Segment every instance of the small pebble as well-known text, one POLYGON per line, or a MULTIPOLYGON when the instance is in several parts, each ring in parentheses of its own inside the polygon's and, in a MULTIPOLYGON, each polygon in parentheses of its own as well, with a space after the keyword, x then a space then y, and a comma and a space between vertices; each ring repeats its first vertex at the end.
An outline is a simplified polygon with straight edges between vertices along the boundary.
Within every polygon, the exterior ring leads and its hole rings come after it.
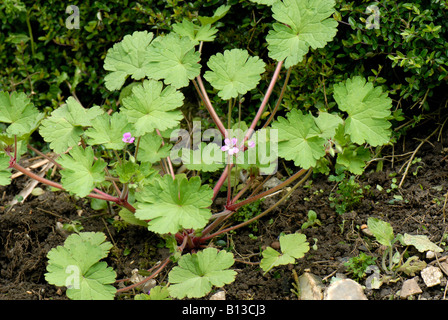
POLYGON ((361 285, 355 281, 351 279, 344 279, 333 282, 326 290, 324 296, 324 300, 368 300, 364 293, 363 289, 361 285))
POLYGON ((225 292, 223 291, 219 291, 217 292, 210 297, 210 300, 226 300, 225 297, 225 292))
POLYGON ((279 250, 280 248, 280 243, 279 241, 275 241, 271 243, 271 247, 276 250, 279 250))
POLYGON ((406 299, 411 296, 414 295, 423 293, 417 282, 413 277, 412 279, 405 280, 404 282, 401 289, 400 294, 400 298, 402 299, 406 299))
POLYGON ((430 266, 428 267, 427 267, 421 271, 421 276, 427 287, 432 287, 440 284, 443 276, 442 272, 438 267, 430 266))

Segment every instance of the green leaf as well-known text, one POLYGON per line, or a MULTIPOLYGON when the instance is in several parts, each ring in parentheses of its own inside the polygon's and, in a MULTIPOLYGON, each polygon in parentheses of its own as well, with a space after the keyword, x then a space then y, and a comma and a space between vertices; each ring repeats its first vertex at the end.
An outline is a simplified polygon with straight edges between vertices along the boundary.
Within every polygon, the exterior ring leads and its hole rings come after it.
POLYGON ((320 136, 323 138, 328 139, 333 138, 336 132, 336 130, 340 124, 343 124, 343 120, 339 115, 327 113, 328 112, 320 112, 317 118, 315 118, 316 125, 318 126, 321 132, 320 136))
POLYGON ((150 295, 149 300, 171 300, 170 295, 168 288, 169 287, 156 286, 150 290, 150 295))
POLYGON ((52 112, 50 117, 42 121, 42 124, 39 130, 39 132, 46 142, 50 142, 50 147, 57 153, 63 153, 69 148, 77 145, 83 132, 83 126, 90 126, 93 119, 103 114, 103 110, 98 106, 88 109, 83 108, 73 97, 69 97, 66 101, 66 104, 58 108, 52 112))
POLYGON ((366 164, 366 161, 370 160, 371 157, 369 149, 364 148, 363 146, 357 147, 352 144, 342 149, 342 153, 339 153, 337 157, 337 163, 344 166, 352 173, 358 175, 362 174, 364 172, 364 168, 366 164))
POLYGON ((105 179, 105 175, 104 170, 107 164, 102 159, 100 160, 94 161, 94 153, 91 147, 84 149, 80 146, 76 146, 67 154, 63 154, 58 160, 64 170, 61 170, 62 181, 62 185, 67 191, 75 193, 80 197, 86 197, 94 188, 96 183, 102 183, 105 179))
POLYGON ((134 214, 128 210, 124 208, 120 210, 119 215, 124 221, 130 224, 134 225, 138 225, 147 228, 148 226, 147 222, 136 218, 134 214))
POLYGON ((307 169, 316 165, 318 159, 319 159, 325 155, 325 147, 326 139, 321 137, 321 131, 316 124, 314 118, 311 114, 304 115, 301 111, 294 109, 289 112, 286 119, 282 117, 272 124, 272 129, 278 129, 278 137, 279 141, 278 146, 278 152, 279 156, 287 160, 293 160, 296 166, 297 166, 307 169))
POLYGON ((322 48, 336 36, 338 22, 332 16, 335 4, 334 0, 312 0, 308 1, 296 0, 284 0, 273 3, 272 7, 273 17, 280 23, 273 23, 273 29, 268 34, 266 38, 268 44, 269 56, 278 61, 285 60, 285 67, 289 68, 301 62, 304 56, 310 49, 322 48))
POLYGON ((92 127, 88 129, 85 133, 88 138, 87 143, 90 145, 104 145, 104 147, 110 149, 119 150, 123 149, 126 143, 122 141, 124 133, 132 131, 132 125, 127 122, 127 118, 125 114, 121 113, 114 113, 111 115, 105 113, 91 120, 92 127))
POLYGON ((390 248, 392 245, 394 241, 394 235, 392 226, 388 223, 384 221, 380 220, 376 218, 370 217, 367 222, 368 229, 372 232, 378 242, 390 248))
POLYGON ((247 50, 237 49, 233 49, 224 51, 224 54, 219 53, 211 57, 210 58, 207 64, 211 71, 205 72, 204 77, 215 89, 219 90, 218 95, 225 100, 238 97, 239 94, 243 95, 250 90, 254 89, 261 79, 261 75, 265 70, 265 63, 257 57, 250 57, 247 50))
POLYGON ((403 243, 406 245, 411 245, 415 247, 419 252, 433 251, 434 252, 443 252, 443 249, 438 246, 429 240, 427 236, 425 235, 412 235, 405 233, 402 239, 403 243))
POLYGON ((133 162, 129 161, 125 161, 118 164, 116 168, 116 173, 118 176, 121 183, 138 183, 148 178, 151 178, 152 175, 155 175, 156 171, 152 166, 152 164, 148 162, 144 162, 140 164, 133 162))
POLYGON ((338 105, 339 109, 348 113, 348 117, 345 122, 345 133, 349 135, 352 141, 358 144, 368 143, 372 146, 378 146, 388 143, 391 133, 391 124, 388 119, 391 114, 390 109, 392 105, 392 100, 378 87, 374 88, 373 84, 358 76, 349 79, 344 83, 339 83, 334 86, 334 98, 338 105))
POLYGON ((139 146, 139 150, 137 156, 137 160, 145 162, 155 163, 161 159, 169 156, 172 145, 167 143, 164 145, 162 145, 162 138, 157 133, 153 132, 152 133, 148 133, 143 136, 140 141, 139 146))
POLYGON ((263 270, 266 273, 273 268, 277 266, 287 264, 294 263, 296 259, 302 258, 309 249, 309 244, 306 240, 306 236, 303 234, 295 233, 293 234, 283 235, 279 238, 281 253, 277 251, 270 247, 266 248, 262 253, 263 258, 260 262, 260 266, 263 270))
POLYGON ((145 293, 135 295, 133 300, 171 300, 169 291, 167 286, 161 287, 163 286, 157 286, 151 289, 150 290, 150 294, 143 294, 145 293))
POLYGON ((24 136, 27 138, 37 127, 44 114, 39 112, 37 108, 33 105, 25 94, 21 92, 12 92, 9 96, 9 92, 0 92, 0 122, 9 124, 6 130, 6 134, 10 137, 16 135, 19 139, 24 136))
POLYGON ((148 56, 150 61, 145 70, 149 77, 158 80, 164 79, 165 84, 170 84, 176 88, 184 87, 188 85, 190 80, 199 75, 201 66, 199 63, 200 59, 200 53, 195 51, 195 46, 198 42, 192 40, 188 37, 182 37, 174 33, 164 36, 160 36, 155 39, 149 49, 148 56))
POLYGON ((115 282, 116 274, 112 268, 108 267, 106 262, 98 262, 107 256, 112 245, 110 242, 105 242, 106 236, 102 233, 87 232, 85 233, 73 234, 68 237, 64 243, 64 246, 59 246, 50 250, 47 255, 48 259, 47 272, 44 277, 49 283, 58 286, 66 286, 67 290, 66 294, 70 299, 79 300, 113 300, 116 290, 111 284, 115 282))
POLYGON ((157 286, 150 290, 150 294, 138 294, 134 296, 134 300, 171 300, 170 295, 168 288, 169 287, 163 286, 165 287, 157 286))
POLYGON ((121 42, 116 43, 113 47, 108 50, 105 60, 104 69, 112 72, 105 76, 105 83, 107 90, 120 90, 128 76, 130 76, 135 80, 139 80, 147 76, 147 67, 149 63, 149 45, 153 38, 153 33, 149 33, 146 31, 136 31, 131 35, 126 35, 121 42))
POLYGON ((65 246, 69 248, 74 248, 78 245, 79 241, 84 241, 88 242, 99 249, 99 253, 101 258, 106 258, 112 246, 111 242, 105 242, 106 238, 105 234, 101 232, 83 232, 85 233, 75 234, 72 236, 67 238, 65 242, 65 246))
POLYGON ((183 148, 182 153, 182 161, 185 166, 190 170, 195 170, 205 172, 214 172, 224 168, 225 166, 225 153, 221 150, 217 144, 213 143, 206 144, 205 142, 202 142, 197 149, 192 150, 189 148, 183 148))
POLYGON ((137 208, 135 216, 139 219, 144 220, 149 220, 148 225, 148 230, 161 234, 170 233, 174 234, 180 230, 190 228, 199 229, 205 226, 211 216, 211 212, 209 207, 212 203, 213 190, 207 185, 201 186, 201 180, 199 176, 193 177, 189 180, 183 175, 177 175, 174 180, 169 174, 163 177, 155 180, 144 188, 141 192, 136 194, 137 201, 137 208))
POLYGON ((188 20, 184 19, 182 23, 178 23, 173 25, 173 31, 183 37, 188 37, 197 45, 201 41, 205 42, 212 41, 215 39, 217 31, 219 30, 209 24, 207 24, 202 26, 198 26, 188 20))
POLYGON ((171 284, 168 289, 172 297, 180 299, 185 297, 190 298, 197 298, 202 297, 209 293, 213 286, 221 287, 234 281, 236 274, 234 270, 226 270, 233 265, 234 261, 232 253, 225 251, 219 251, 214 248, 208 248, 196 253, 183 255, 178 261, 178 265, 170 271, 168 280, 171 284))
POLYGON ((9 165, 10 157, 5 154, 0 152, 0 185, 5 186, 10 184, 11 180, 11 172, 9 168, 9 165))
POLYGON ((162 82, 151 80, 145 80, 143 84, 133 87, 131 95, 123 99, 124 110, 121 111, 128 117, 128 121, 134 124, 136 129, 135 136, 141 136, 146 133, 150 133, 158 129, 162 131, 167 129, 176 127, 183 118, 181 111, 176 109, 182 106, 184 97, 182 93, 178 91, 172 86, 168 86, 163 89, 162 82))
POLYGON ((230 5, 221 5, 214 13, 212 17, 199 16, 198 18, 202 25, 205 25, 212 24, 223 18, 228 12, 231 7, 230 5))
POLYGON ((403 272, 409 276, 414 277, 416 273, 424 269, 427 265, 425 261, 423 261, 419 260, 418 256, 412 256, 406 260, 406 262, 399 266, 397 269, 398 272, 403 272))

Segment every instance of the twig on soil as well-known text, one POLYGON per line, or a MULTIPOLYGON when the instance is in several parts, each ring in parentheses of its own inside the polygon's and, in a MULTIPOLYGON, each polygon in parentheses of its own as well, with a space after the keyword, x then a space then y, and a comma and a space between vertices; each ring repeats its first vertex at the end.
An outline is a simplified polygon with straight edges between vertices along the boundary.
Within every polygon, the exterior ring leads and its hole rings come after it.
POLYGON ((335 270, 331 273, 322 279, 323 282, 332 277, 337 271, 337 269, 335 270))
POLYGON ((246 261, 238 259, 233 259, 236 261, 234 262, 241 263, 251 265, 259 265, 260 263, 259 261, 257 262, 246 261))
MULTIPOLYGON (((409 169, 412 164, 414 158, 418 151, 424 144, 426 141, 427 143, 430 138, 430 137, 434 135, 437 131, 441 130, 448 119, 447 117, 443 123, 442 125, 437 127, 432 133, 423 140, 421 142, 413 152, 410 158, 409 160, 408 158, 406 169, 398 186, 400 189, 408 173, 409 169)), ((400 172, 403 167, 398 171, 400 172)))
MULTIPOLYGON (((15 197, 11 200, 9 204, 11 207, 18 203, 18 202, 22 202, 26 200, 26 199, 32 192, 38 184, 40 182, 37 180, 30 180, 26 187, 22 189, 18 196, 22 198, 23 199, 19 201, 17 197, 15 197)), ((42 178, 50 168, 54 166, 54 163, 46 161, 46 165, 43 167, 38 175, 42 178)))
POLYGON ((106 222, 102 216, 101 219, 109 235, 109 237, 111 240, 114 246, 117 247, 117 245, 110 231, 106 222))
MULTIPOLYGON (((49 160, 45 159, 34 163, 26 168, 27 170, 31 171, 31 169, 35 169, 41 167, 49 162, 49 160)), ((12 174, 11 179, 14 179, 18 177, 23 175, 25 173, 19 172, 12 174)))
POLYGON ((67 220, 71 222, 72 220, 68 218, 57 214, 47 210, 43 209, 39 207, 36 207, 36 209, 43 212, 54 216, 58 218, 67 220))

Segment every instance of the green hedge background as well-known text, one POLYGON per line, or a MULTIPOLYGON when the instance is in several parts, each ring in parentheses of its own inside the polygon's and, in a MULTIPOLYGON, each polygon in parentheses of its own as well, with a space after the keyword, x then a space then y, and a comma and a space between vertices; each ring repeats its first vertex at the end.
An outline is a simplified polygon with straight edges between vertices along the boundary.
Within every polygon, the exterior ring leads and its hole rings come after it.
MULTIPOLYGON (((209 55, 224 49, 244 48, 254 55, 259 55, 273 69, 275 63, 268 57, 264 39, 272 22, 270 7, 245 0, 204 0, 190 1, 168 0, 138 1, 105 1, 5 0, 0 3, 0 90, 26 92, 39 109, 50 111, 62 104, 71 95, 76 95, 86 107, 96 104, 103 105, 107 108, 115 108, 119 93, 111 93, 104 87, 103 78, 105 74, 103 63, 107 50, 126 35, 138 30, 147 30, 157 34, 169 32, 172 24, 187 19, 210 15, 222 4, 233 5, 229 12, 219 23, 220 32, 215 43, 205 45, 202 61, 207 61, 209 55), (67 29, 65 22, 71 13, 65 13, 68 5, 78 6, 80 11, 80 29, 67 29)), ((397 109, 403 109, 404 113, 434 110, 445 105, 447 92, 448 66, 448 1, 438 0, 425 1, 419 0, 408 3, 400 1, 354 1, 336 0, 334 19, 339 20, 339 30, 334 40, 324 48, 309 53, 300 65, 295 68, 291 77, 289 91, 284 100, 283 109, 313 107, 331 109, 332 85, 353 75, 361 75, 378 84, 382 84, 396 102, 397 109), (369 21, 376 12, 378 16, 379 28, 368 29, 369 21), (375 11, 366 10, 369 5, 376 5, 375 11)), ((269 79, 268 74, 266 79, 252 92, 251 99, 259 99, 269 79)), ((245 110, 249 113, 256 109, 254 105, 245 110)))

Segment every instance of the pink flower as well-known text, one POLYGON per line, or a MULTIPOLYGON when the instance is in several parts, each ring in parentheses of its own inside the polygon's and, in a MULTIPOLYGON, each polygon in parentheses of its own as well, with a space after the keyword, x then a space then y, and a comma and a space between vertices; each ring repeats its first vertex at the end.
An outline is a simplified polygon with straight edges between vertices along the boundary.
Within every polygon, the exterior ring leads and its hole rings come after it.
POLYGON ((249 141, 248 143, 248 147, 252 148, 255 147, 255 142, 253 141, 249 141))
POLYGON ((131 133, 129 132, 123 134, 123 137, 122 141, 126 143, 133 143, 135 139, 136 138, 132 137, 131 133))
POLYGON ((231 140, 227 138, 223 141, 225 142, 225 146, 221 147, 221 150, 225 152, 226 150, 230 156, 239 152, 239 150, 236 146, 237 142, 237 138, 232 138, 231 140))

